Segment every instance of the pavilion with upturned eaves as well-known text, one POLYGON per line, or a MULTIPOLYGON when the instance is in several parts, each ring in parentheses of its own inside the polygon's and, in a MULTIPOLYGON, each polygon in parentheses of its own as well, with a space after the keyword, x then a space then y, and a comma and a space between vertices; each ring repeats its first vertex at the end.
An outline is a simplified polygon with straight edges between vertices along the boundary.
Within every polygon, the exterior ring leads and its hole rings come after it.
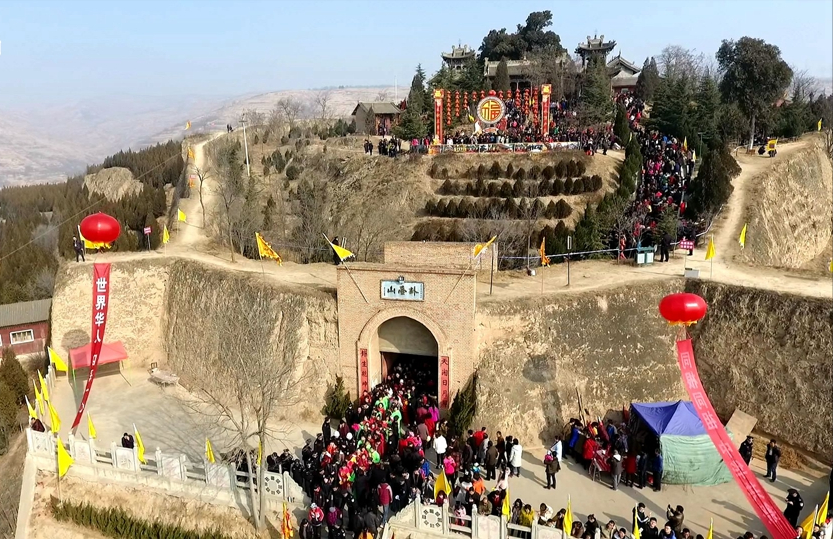
POLYGON ((617 46, 614 40, 604 42, 604 35, 591 37, 587 35, 587 41, 579 44, 575 51, 576 54, 582 58, 582 70, 586 67, 587 62, 590 58, 597 57, 601 57, 606 64, 606 56, 617 46))

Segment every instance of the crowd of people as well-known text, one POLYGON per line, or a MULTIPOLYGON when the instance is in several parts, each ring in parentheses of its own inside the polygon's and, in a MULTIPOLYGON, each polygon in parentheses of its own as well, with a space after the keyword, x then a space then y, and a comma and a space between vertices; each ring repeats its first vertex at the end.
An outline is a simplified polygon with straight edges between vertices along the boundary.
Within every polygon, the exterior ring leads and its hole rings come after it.
MULTIPOLYGON (((378 155, 383 155, 394 158, 402 152, 402 140, 394 136, 389 139, 383 136, 378 143, 378 155)), ((372 155, 374 147, 373 143, 369 139, 365 139, 363 147, 365 154, 372 155)), ((412 142, 412 147, 415 146, 412 142)))

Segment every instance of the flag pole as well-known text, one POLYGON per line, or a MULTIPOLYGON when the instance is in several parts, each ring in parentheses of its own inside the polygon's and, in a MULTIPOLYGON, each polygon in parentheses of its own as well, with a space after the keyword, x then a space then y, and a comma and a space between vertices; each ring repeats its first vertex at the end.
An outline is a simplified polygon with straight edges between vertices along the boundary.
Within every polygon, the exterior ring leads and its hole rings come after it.
MULTIPOLYGON (((61 483, 60 463, 56 446, 56 452, 55 456, 56 462, 57 484, 57 490, 59 501, 63 502, 61 483)), ((57 444, 63 444, 59 436, 53 433, 53 440, 55 440, 57 444)))
MULTIPOLYGON (((336 255, 343 264, 355 286, 356 286, 365 302, 369 304, 369 300, 368 300, 352 274, 349 267, 345 261, 345 260, 341 258, 339 254, 333 249, 336 255)), ((322 234, 329 245, 333 248, 333 244, 323 232, 322 234)))

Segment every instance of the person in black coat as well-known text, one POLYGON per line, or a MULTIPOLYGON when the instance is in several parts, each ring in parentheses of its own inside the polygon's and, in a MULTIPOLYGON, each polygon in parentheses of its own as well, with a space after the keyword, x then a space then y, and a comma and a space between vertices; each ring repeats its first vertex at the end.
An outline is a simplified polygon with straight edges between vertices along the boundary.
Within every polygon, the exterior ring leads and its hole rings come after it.
POLYGON ((802 498, 796 489, 788 489, 788 495, 786 499, 787 506, 784 511, 784 515, 794 529, 798 524, 798 519, 804 506, 804 503, 802 498))
POLYGON ((765 459, 767 466, 767 472, 765 477, 771 479, 771 482, 775 482, 777 475, 777 468, 781 455, 781 451, 775 439, 771 439, 767 447, 765 455, 765 459))
POLYGON ((670 248, 672 240, 670 234, 666 233, 663 234, 660 246, 660 262, 669 262, 669 256, 670 248))
POLYGON ((322 430, 323 438, 325 446, 329 444, 331 437, 332 432, 331 425, 329 417, 325 417, 322 426, 322 430))
POLYGON ((753 436, 747 436, 745 441, 740 445, 739 450, 740 455, 748 466, 750 464, 753 453, 753 436))

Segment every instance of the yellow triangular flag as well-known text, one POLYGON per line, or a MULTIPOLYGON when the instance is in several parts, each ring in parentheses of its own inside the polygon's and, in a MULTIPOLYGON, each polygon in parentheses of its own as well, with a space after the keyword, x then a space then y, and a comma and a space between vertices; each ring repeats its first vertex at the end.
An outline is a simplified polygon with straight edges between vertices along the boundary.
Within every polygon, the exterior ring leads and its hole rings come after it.
POLYGON ((41 389, 41 393, 43 397, 44 400, 48 402, 50 400, 49 397, 48 388, 46 383, 40 371, 38 371, 38 375, 40 383, 41 389))
POLYGON ((25 400, 29 416, 33 419, 37 419, 37 414, 34 408, 28 399, 28 396, 25 396, 25 400))
POLYGON ((188 222, 186 220, 186 215, 180 208, 178 211, 178 221, 184 222, 188 222))
POLYGON ((66 450, 59 435, 56 439, 58 469, 59 477, 63 477, 74 462, 74 460, 66 450))
POLYGON ((817 124, 817 131, 821 131, 822 127, 822 119, 820 119, 817 124))
POLYGON ((194 152, 192 148, 189 147, 187 151, 187 155, 189 159, 194 160, 195 158, 194 152))
POLYGON ((167 244, 170 240, 170 235, 166 225, 163 225, 163 231, 162 242, 163 244, 167 244))
POLYGON ((47 347, 49 359, 56 371, 64 372, 68 372, 68 366, 64 361, 51 347, 47 347))
POLYGON ((95 428, 90 414, 88 412, 87 416, 88 424, 88 434, 90 439, 94 439, 97 438, 97 433, 95 428))
POLYGON ((711 237, 708 244, 706 254, 705 256, 705 260, 711 260, 715 255, 715 247, 713 239, 713 237, 711 237))
MULTIPOLYGON (((633 539, 641 539, 641 533, 638 525, 638 521, 635 517, 634 520, 633 534, 633 539)), ((634 515, 638 514, 638 507, 636 507, 634 515)), ((707 539, 711 539, 713 538, 709 538, 707 539)), ((566 533, 565 536, 567 535, 566 533)))
POLYGON ((36 401, 38 405, 41 417, 45 416, 45 406, 44 401, 41 394, 38 389, 37 384, 33 379, 33 384, 35 395, 36 401))
POLYGON ((688 150, 687 141, 687 137, 684 137, 684 140, 682 146, 682 150, 683 152, 687 152, 688 150))
POLYGON ((434 498, 436 499, 437 496, 441 491, 446 493, 447 496, 451 493, 452 489, 451 485, 449 484, 446 476, 443 469, 441 472, 435 483, 434 488, 434 498))
POLYGON ((819 507, 818 515, 816 521, 819 526, 823 526, 826 520, 827 515, 828 511, 829 503, 830 492, 828 491, 823 502, 819 507))
POLYGON ((206 439, 206 446, 205 450, 206 454, 206 459, 211 463, 215 463, 216 460, 214 454, 212 446, 209 439, 207 437, 206 439))
POLYGON ((191 123, 192 122, 188 121, 187 120, 185 130, 187 130, 191 128, 191 123))
POLYGON ((348 258, 353 257, 355 253, 353 253, 347 249, 337 245, 335 245, 324 235, 325 239, 331 247, 342 262, 348 258))
POLYGON ((696 150, 692 149, 692 163, 695 163, 696 161, 696 150))
POLYGON ((501 510, 502 514, 508 518, 511 514, 511 509, 509 500, 510 496, 508 488, 507 488, 506 492, 503 498, 502 506, 501 510))
POLYGON ((139 461, 143 464, 147 464, 145 457, 145 450, 143 442, 139 433, 134 423, 134 430, 135 444, 137 451, 137 456, 139 461))
POLYGON ((545 238, 542 237, 541 244, 540 249, 539 247, 539 252, 541 259, 541 265, 544 266, 549 266, 550 264, 550 259, 546 256, 545 251, 545 238))
POLYGON ((473 257, 476 258, 482 253, 490 247, 492 243, 496 240, 496 236, 494 236, 484 244, 476 244, 473 251, 473 257))
POLYGON ((713 539, 713 518, 711 518, 710 521, 710 526, 706 536, 706 539, 713 539))
POLYGON ((48 401, 47 404, 49 412, 50 418, 50 428, 53 433, 57 433, 60 431, 61 423, 60 419, 58 415, 51 402, 48 401))
POLYGON ((568 502, 564 518, 562 527, 564 532, 564 537, 569 537, 571 534, 573 522, 573 515, 571 507, 571 499, 568 494, 568 502))
POLYGON ((747 229, 747 224, 744 224, 738 240, 741 247, 744 248, 745 246, 746 237, 747 229))
POLYGON ((268 242, 256 231, 256 239, 259 255, 262 258, 267 258, 275 260, 278 264, 278 265, 282 265, 282 261, 281 257, 277 254, 268 242))
POLYGON ((80 240, 83 242, 85 249, 102 249, 102 248, 106 249, 111 247, 111 245, 107 243, 101 242, 93 242, 86 239, 81 233, 80 228, 80 224, 78 227, 78 232, 80 240))
POLYGON ((813 528, 818 518, 819 514, 819 507, 820 506, 816 505, 813 513, 810 514, 800 525, 805 535, 804 534, 805 539, 813 539, 813 528))

